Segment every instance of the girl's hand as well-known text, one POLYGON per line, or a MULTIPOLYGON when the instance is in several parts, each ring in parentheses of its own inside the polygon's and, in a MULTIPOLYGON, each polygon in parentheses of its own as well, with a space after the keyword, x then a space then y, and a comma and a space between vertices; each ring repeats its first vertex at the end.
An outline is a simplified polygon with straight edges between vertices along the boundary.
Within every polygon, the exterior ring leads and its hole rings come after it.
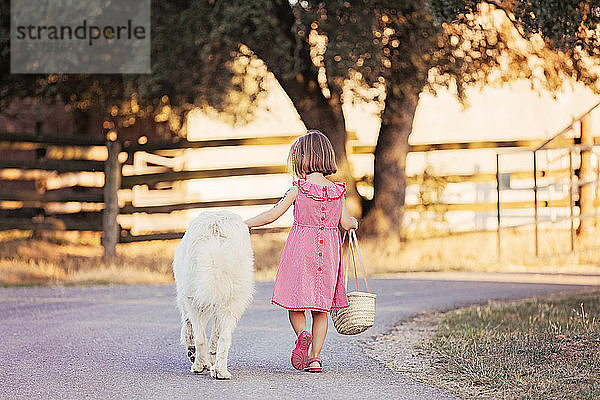
POLYGON ((356 218, 352 217, 349 213, 347 209, 346 203, 345 200, 342 204, 342 214, 340 220, 340 224, 342 228, 342 229, 347 231, 353 229, 358 229, 358 222, 356 218))

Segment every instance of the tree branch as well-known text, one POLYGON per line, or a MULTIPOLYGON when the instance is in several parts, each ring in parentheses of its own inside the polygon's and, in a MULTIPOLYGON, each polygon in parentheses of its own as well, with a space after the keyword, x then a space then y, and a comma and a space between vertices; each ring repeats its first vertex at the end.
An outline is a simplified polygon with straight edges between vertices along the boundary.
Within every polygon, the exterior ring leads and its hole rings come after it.
POLYGON ((514 14, 505 6, 498 0, 481 0, 482 3, 485 3, 493 6, 497 9, 503 11, 506 16, 509 20, 518 33, 524 40, 529 41, 529 39, 522 30, 521 30, 517 20, 514 18, 514 14))

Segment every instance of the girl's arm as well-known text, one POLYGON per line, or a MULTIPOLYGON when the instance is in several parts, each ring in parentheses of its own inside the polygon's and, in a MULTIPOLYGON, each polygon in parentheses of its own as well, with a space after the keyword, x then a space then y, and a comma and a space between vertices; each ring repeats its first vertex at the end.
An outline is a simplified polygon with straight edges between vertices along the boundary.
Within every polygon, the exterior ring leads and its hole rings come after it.
POLYGON ((350 215, 347 209, 346 204, 345 197, 344 199, 342 213, 340 221, 341 226, 344 230, 357 229, 358 229, 358 223, 357 219, 351 216, 350 215))
POLYGON ((251 218, 244 221, 248 226, 250 228, 262 226, 270 223, 274 221, 284 214, 293 203, 297 197, 298 191, 297 187, 293 186, 287 191, 279 202, 272 208, 256 216, 251 218))

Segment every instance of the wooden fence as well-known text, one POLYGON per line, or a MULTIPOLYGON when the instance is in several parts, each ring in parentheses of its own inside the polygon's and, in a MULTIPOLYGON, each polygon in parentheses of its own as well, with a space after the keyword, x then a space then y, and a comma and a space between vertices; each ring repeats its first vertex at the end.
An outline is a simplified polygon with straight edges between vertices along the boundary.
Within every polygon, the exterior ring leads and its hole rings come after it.
POLYGON ((600 143, 599 138, 592 129, 591 113, 600 107, 600 101, 580 115, 576 117, 562 129, 538 146, 534 146, 525 151, 520 151, 520 155, 531 156, 532 168, 530 174, 533 181, 532 186, 524 189, 531 191, 533 195, 533 221, 507 226, 503 225, 503 210, 509 208, 513 205, 501 201, 502 192, 516 190, 509 185, 503 185, 501 181, 501 160, 503 156, 511 156, 515 151, 496 154, 497 222, 497 248, 498 258, 502 260, 502 230, 532 226, 534 234, 534 253, 536 257, 559 255, 550 245, 541 243, 539 231, 542 224, 568 223, 570 235, 569 252, 595 250, 585 243, 586 236, 596 235, 595 229, 600 216, 600 143), (560 200, 549 199, 549 190, 559 185, 568 187, 566 196, 560 200), (541 211, 553 207, 560 207, 568 212, 561 216, 541 217, 541 211), (568 164, 567 168, 560 171, 553 170, 552 165, 558 162, 568 164), (551 159, 550 168, 544 168, 543 156, 551 159), (577 236, 581 243, 576 246, 577 236), (541 254, 544 249, 546 254, 541 254))
MULTIPOLYGON (((177 140, 170 142, 140 144, 126 141, 106 141, 84 137, 37 135, 0 132, 0 230, 18 229, 33 230, 69 230, 102 232, 105 255, 110 258, 115 255, 116 244, 147 240, 180 238, 183 232, 163 232, 141 235, 132 235, 130 230, 120 228, 117 222, 117 216, 139 213, 153 214, 202 208, 276 204, 278 197, 191 202, 138 206, 129 201, 119 201, 119 191, 133 189, 137 186, 208 178, 287 173, 286 165, 276 165, 196 170, 166 170, 137 173, 124 173, 123 164, 131 164, 134 153, 142 152, 164 156, 172 156, 188 149, 216 147, 290 144, 297 136, 279 136, 191 141, 177 140), (65 183, 59 188, 49 188, 39 184, 51 177, 61 176, 84 172, 103 175, 96 183, 86 185, 65 183), (73 210, 63 210, 74 203, 80 205, 73 210), (13 155, 20 153, 28 156, 20 158, 13 155)), ((542 140, 512 140, 451 143, 419 144, 410 146, 410 152, 422 152, 466 149, 531 148, 542 144, 542 140)), ((472 203, 436 204, 444 210, 494 211, 498 205, 494 203, 472 203)), ((450 175, 443 177, 447 182, 492 182, 496 180, 496 173, 450 175)), ((350 145, 349 154, 373 154, 374 146, 350 145)), ((502 203, 503 208, 532 208, 533 202, 502 203)), ((512 177, 531 177, 531 171, 516 171, 512 177)), ((563 206, 563 200, 548 202, 549 206, 563 206)), ((545 174, 563 175, 564 171, 544 171, 545 174)), ((417 182, 419 177, 412 176, 407 178, 409 184, 417 182)), ((410 205, 406 208, 418 211, 421 205, 410 205)), ((572 145, 573 139, 563 139, 563 144, 572 145)))

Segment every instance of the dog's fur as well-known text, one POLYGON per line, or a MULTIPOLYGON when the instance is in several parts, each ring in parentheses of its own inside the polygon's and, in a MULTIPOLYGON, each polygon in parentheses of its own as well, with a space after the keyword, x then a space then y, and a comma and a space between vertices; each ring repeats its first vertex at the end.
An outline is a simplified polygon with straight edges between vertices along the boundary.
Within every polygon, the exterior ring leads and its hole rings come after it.
POLYGON ((254 291, 253 272, 253 256, 248 228, 240 216, 227 211, 205 212, 193 220, 181 241, 175 253, 173 268, 177 289, 177 304, 182 316, 181 341, 188 349, 188 356, 193 363, 190 371, 201 373, 209 369, 212 377, 220 379, 230 379, 231 375, 227 368, 227 359, 233 331, 243 313, 252 301, 254 291), (206 325, 212 319, 213 329, 209 346, 207 345, 206 325))

